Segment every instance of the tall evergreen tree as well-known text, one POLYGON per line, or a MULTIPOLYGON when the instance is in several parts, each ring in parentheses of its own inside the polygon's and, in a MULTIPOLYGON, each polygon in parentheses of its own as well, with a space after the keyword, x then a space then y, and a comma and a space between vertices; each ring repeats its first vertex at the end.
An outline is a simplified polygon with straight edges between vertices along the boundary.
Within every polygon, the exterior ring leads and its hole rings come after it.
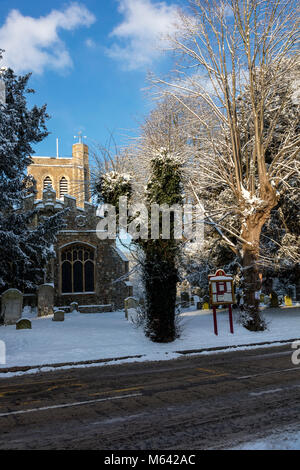
POLYGON ((28 166, 31 162, 30 155, 34 153, 32 145, 42 141, 48 134, 46 127, 46 122, 49 117, 46 112, 46 105, 40 107, 34 106, 30 110, 27 105, 26 94, 35 92, 27 87, 30 74, 18 76, 10 69, 2 69, 0 78, 5 86, 5 99, 0 104, 0 259, 0 291, 10 287, 15 287, 21 289, 32 288, 44 280, 44 269, 47 262, 53 254, 52 244, 55 240, 55 234, 62 222, 63 214, 57 214, 38 223, 35 210, 26 211, 23 206, 24 198, 34 192, 34 182, 26 172, 28 166))

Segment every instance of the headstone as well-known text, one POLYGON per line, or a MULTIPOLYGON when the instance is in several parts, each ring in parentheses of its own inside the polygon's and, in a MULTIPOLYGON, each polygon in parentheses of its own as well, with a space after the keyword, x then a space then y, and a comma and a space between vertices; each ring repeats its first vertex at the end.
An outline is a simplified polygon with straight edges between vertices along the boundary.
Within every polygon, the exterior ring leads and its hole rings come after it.
POLYGON ((270 307, 275 308, 279 307, 278 295, 277 294, 275 291, 272 291, 271 294, 270 307))
POLYGON ((72 302, 70 305, 70 312, 77 311, 78 311, 78 303, 76 302, 72 302))
POLYGON ((195 310, 200 310, 198 309, 202 307, 199 307, 200 299, 198 295, 193 295, 193 305, 195 306, 195 310))
POLYGON ((137 309, 133 308, 128 308, 127 314, 128 316, 128 321, 132 323, 136 323, 134 322, 136 321, 138 316, 138 312, 137 309))
POLYGON ((53 314, 54 300, 54 286, 51 284, 44 284, 39 286, 38 291, 38 315, 39 317, 53 314))
POLYGON ((181 303, 183 307, 189 307, 190 305, 190 298, 189 293, 185 291, 181 293, 181 303))
POLYGON ((9 325, 14 324, 20 319, 22 314, 23 300, 23 294, 19 290, 11 288, 2 293, 1 300, 1 316, 5 325, 9 325))
POLYGON ((27 319, 20 319, 16 324, 16 328, 17 330, 24 329, 30 329, 32 328, 31 321, 27 319))
POLYGON ((198 295, 194 295, 194 303, 196 310, 200 310, 202 307, 202 302, 199 297, 198 295))
POLYGON ((263 303, 264 303, 265 296, 263 295, 265 294, 260 294, 260 302, 263 303))
POLYGON ((285 296, 284 298, 285 302, 285 306, 290 306, 294 305, 292 303, 292 298, 288 296, 285 296))
POLYGON ((125 318, 128 319, 128 310, 131 308, 136 309, 138 306, 138 300, 133 297, 127 297, 124 302, 125 312, 125 318))
POLYGON ((54 313, 52 320, 53 321, 64 321, 64 311, 60 310, 55 310, 54 313))

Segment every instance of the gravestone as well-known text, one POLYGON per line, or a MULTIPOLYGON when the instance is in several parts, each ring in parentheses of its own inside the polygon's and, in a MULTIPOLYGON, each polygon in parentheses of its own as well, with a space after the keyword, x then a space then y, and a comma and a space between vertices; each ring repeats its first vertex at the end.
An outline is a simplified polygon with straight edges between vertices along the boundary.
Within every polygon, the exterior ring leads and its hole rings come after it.
POLYGON ((78 302, 72 302, 70 305, 70 312, 77 311, 78 311, 78 302))
POLYGON ((31 321, 27 319, 20 319, 16 324, 16 328, 17 330, 26 329, 30 329, 32 328, 31 321))
POLYGON ((196 310, 200 310, 202 307, 202 302, 199 297, 198 295, 194 295, 193 300, 194 298, 194 303, 196 310))
POLYGON ((128 321, 132 323, 134 323, 136 322, 138 317, 138 313, 137 309, 130 307, 132 308, 128 308, 127 314, 128 318, 128 321))
POLYGON ((1 316, 5 325, 10 325, 15 324, 21 318, 22 314, 23 298, 23 294, 19 290, 11 288, 2 293, 1 300, 1 316))
POLYGON ((274 291, 271 292, 270 306, 271 308, 275 308, 279 307, 279 302, 277 293, 274 291))
POLYGON ((127 297, 124 302, 125 314, 125 318, 128 319, 128 310, 132 308, 135 309, 138 307, 138 300, 133 297, 127 297))
POLYGON ((56 310, 55 312, 54 310, 54 314, 52 320, 53 321, 64 321, 64 311, 60 310, 56 310))
POLYGON ((188 292, 185 291, 181 293, 181 303, 182 307, 189 307, 190 305, 190 296, 188 292))
POLYGON ((54 300, 54 288, 52 284, 43 284, 38 287, 38 315, 39 317, 53 314, 54 300))

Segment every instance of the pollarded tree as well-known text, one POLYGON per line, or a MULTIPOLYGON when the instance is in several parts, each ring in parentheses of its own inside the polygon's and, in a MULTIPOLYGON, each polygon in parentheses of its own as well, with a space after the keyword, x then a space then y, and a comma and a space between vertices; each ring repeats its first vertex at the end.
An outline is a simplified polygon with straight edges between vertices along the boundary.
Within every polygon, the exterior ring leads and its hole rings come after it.
MULTIPOLYGON (((145 288, 147 321, 146 326, 146 333, 153 342, 172 342, 179 334, 175 320, 176 300, 176 290, 179 279, 179 262, 182 240, 176 239, 174 214, 171 210, 170 215, 170 233, 163 237, 162 213, 158 214, 157 233, 154 237, 150 230, 148 239, 138 239, 135 243, 142 248, 144 256, 142 263, 142 271, 145 288)), ((150 163, 151 172, 146 189, 145 202, 150 212, 152 205, 174 207, 182 207, 183 201, 182 168, 184 163, 179 155, 169 153, 166 149, 162 149, 154 155, 150 163)))
POLYGON ((137 151, 132 161, 135 171, 138 175, 135 187, 135 200, 140 196, 151 215, 151 225, 153 221, 152 207, 168 208, 169 225, 169 233, 164 234, 163 221, 164 214, 162 210, 157 216, 157 231, 154 237, 150 225, 147 239, 143 238, 138 239, 134 242, 141 250, 143 255, 140 261, 145 289, 146 303, 146 333, 154 342, 171 342, 180 334, 176 320, 176 290, 177 284, 180 279, 179 268, 184 240, 183 233, 176 234, 176 218, 183 216, 175 213, 177 208, 182 210, 184 201, 185 168, 188 161, 188 146, 187 137, 183 127, 185 109, 172 98, 168 98, 158 103, 142 125, 141 136, 137 141, 137 151))
POLYGON ((142 127, 141 137, 137 140, 135 151, 127 154, 126 165, 119 166, 111 157, 107 166, 101 163, 98 178, 96 174, 94 187, 100 201, 115 206, 117 219, 119 215, 119 196, 126 196, 129 204, 128 230, 132 237, 133 253, 136 260, 139 264, 142 275, 145 292, 145 304, 146 314, 145 333, 154 342, 169 342, 174 340, 179 334, 175 317, 176 303, 176 286, 179 279, 178 263, 181 249, 182 239, 175 235, 175 213, 171 206, 178 207, 183 205, 184 154, 183 150, 186 146, 186 139, 181 132, 180 113, 174 100, 166 100, 155 108, 147 119, 142 127), (167 209, 169 220, 169 230, 168 234, 163 234, 163 214, 159 209, 164 205, 167 209), (152 207, 158 210, 155 230, 153 230, 152 207), (146 218, 142 214, 143 210, 147 212, 146 218), (133 231, 137 236, 133 237, 133 231))
POLYGON ((293 0, 231 0, 222 2, 207 0, 193 0, 190 14, 182 14, 177 36, 168 39, 175 49, 186 61, 178 71, 180 77, 171 81, 152 79, 158 84, 163 85, 163 92, 177 98, 185 106, 187 99, 205 102, 211 113, 198 114, 186 104, 192 119, 199 122, 199 128, 206 128, 206 133, 201 133, 201 144, 195 151, 198 160, 191 182, 194 194, 199 195, 206 189, 219 187, 220 191, 228 188, 233 203, 218 207, 218 217, 209 212, 208 217, 217 221, 218 227, 223 229, 241 252, 243 262, 244 284, 245 325, 248 329, 257 331, 266 328, 259 314, 259 297, 257 292, 260 288, 258 260, 262 227, 270 217, 271 211, 278 203, 280 192, 284 192, 289 180, 299 174, 299 137, 296 120, 288 120, 287 128, 279 139, 274 139, 279 122, 288 111, 295 92, 293 84, 284 80, 289 74, 293 77, 299 58, 296 48, 299 37, 299 24, 298 7, 293 0), (211 127, 211 114, 218 121, 217 129, 211 127), (280 87, 280 99, 272 109, 279 94, 280 87), (233 223, 224 224, 225 218, 233 223))
POLYGON ((48 117, 45 106, 39 107, 35 106, 31 109, 27 108, 26 93, 33 93, 27 86, 30 75, 17 77, 11 69, 2 69, 0 78, 5 86, 5 99, 0 104, 0 255, 1 259, 0 268, 0 287, 2 291, 9 287, 16 287, 20 289, 33 288, 44 280, 44 269, 51 256, 53 256, 52 244, 55 240, 55 234, 61 225, 63 214, 53 216, 37 225, 35 221, 35 211, 27 211, 23 209, 24 198, 34 191, 34 183, 26 172, 28 166, 31 162, 30 155, 34 153, 32 145, 41 141, 47 136, 46 121, 48 117))

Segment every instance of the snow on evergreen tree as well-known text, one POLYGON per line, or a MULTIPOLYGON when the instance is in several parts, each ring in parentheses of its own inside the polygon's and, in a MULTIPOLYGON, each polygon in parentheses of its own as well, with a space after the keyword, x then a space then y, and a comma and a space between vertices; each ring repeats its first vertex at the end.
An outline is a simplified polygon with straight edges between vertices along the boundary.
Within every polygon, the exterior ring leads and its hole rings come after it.
POLYGON ((98 202, 103 203, 105 202, 114 205, 118 207, 120 197, 125 195, 129 199, 131 198, 132 190, 132 179, 131 175, 119 172, 114 170, 109 172, 99 174, 95 180, 94 187, 94 191, 97 196, 98 202))
POLYGON ((31 162, 30 155, 34 153, 32 145, 41 141, 47 136, 46 121, 48 117, 45 106, 27 109, 26 93, 34 93, 27 86, 30 75, 18 76, 10 69, 1 69, 1 79, 5 85, 5 100, 0 103, 0 259, 0 291, 13 286, 22 290, 33 288, 39 283, 43 282, 45 265, 53 254, 52 244, 55 240, 55 234, 62 224, 63 213, 52 216, 37 224, 36 219, 36 210, 24 211, 23 206, 24 198, 34 192, 34 182, 31 177, 26 174, 27 167, 31 162))
MULTIPOLYGON (((151 239, 151 233, 146 241, 141 239, 136 241, 137 245, 142 248, 144 256, 142 263, 142 269, 146 298, 146 310, 147 318, 145 326, 145 333, 153 342, 171 342, 179 336, 175 313, 176 309, 176 290, 179 279, 179 263, 182 244, 182 240, 176 238, 175 233, 174 212, 170 211, 170 238, 164 238, 162 232, 162 214, 159 215, 159 229, 158 238, 151 239)), ((169 208, 178 206, 182 208, 183 200, 183 161, 180 154, 171 153, 166 149, 162 148, 155 152, 150 163, 151 171, 145 193, 145 202, 149 208, 153 203, 162 207, 166 204, 169 208)))

